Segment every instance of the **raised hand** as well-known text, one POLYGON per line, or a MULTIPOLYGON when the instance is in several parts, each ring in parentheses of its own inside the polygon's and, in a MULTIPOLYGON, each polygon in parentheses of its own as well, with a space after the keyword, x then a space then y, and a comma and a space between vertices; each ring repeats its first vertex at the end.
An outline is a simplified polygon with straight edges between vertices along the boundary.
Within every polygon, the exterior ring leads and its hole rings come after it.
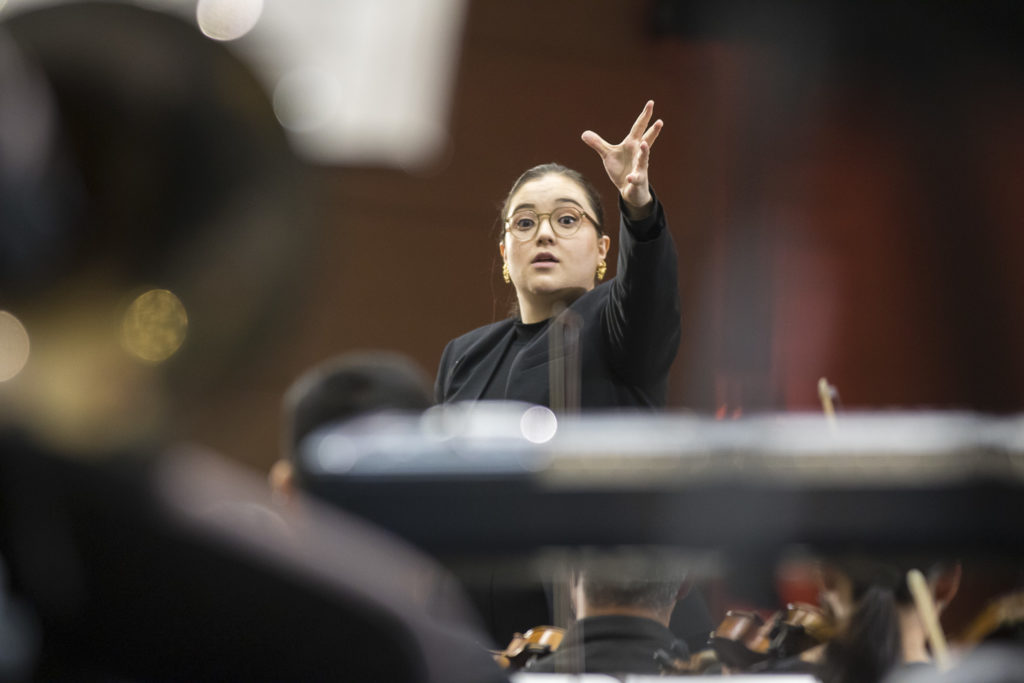
POLYGON ((651 147, 657 138, 663 126, 663 121, 659 118, 648 128, 653 112, 654 101, 647 102, 643 110, 627 135, 620 143, 613 145, 594 132, 587 129, 580 138, 600 155, 608 175, 617 188, 625 203, 636 208, 646 207, 652 200, 648 182, 648 167, 651 147))

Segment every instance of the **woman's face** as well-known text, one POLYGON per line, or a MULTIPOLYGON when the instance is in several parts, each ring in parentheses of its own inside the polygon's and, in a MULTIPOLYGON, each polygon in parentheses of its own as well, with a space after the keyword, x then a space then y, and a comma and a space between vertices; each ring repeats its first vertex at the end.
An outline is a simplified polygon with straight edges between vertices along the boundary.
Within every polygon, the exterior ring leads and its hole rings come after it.
POLYGON ((541 300, 563 299, 570 301, 595 286, 595 273, 599 262, 606 257, 610 242, 609 236, 599 235, 593 221, 594 211, 583 188, 566 176, 559 174, 549 174, 523 184, 510 200, 503 220, 507 220, 520 209, 531 209, 539 215, 539 224, 529 239, 522 241, 506 230, 500 249, 521 302, 524 297, 541 300), (578 230, 569 237, 558 236, 552 227, 550 213, 562 207, 574 207, 586 213, 578 230))

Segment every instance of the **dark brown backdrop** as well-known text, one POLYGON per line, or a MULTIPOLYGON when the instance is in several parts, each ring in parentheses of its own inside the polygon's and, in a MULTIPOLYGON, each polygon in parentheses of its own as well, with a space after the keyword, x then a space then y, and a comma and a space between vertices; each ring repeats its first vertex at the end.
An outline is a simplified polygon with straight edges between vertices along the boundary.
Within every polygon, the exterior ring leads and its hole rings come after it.
POLYGON ((447 339, 505 315, 510 294, 500 279, 494 228, 497 207, 519 171, 552 159, 579 169, 606 188, 606 211, 614 211, 614 196, 595 155, 578 137, 588 127, 611 139, 623 135, 648 97, 667 124, 653 151, 651 178, 666 207, 680 255, 684 340, 670 380, 671 408, 730 414, 763 410, 817 410, 816 378, 827 375, 850 407, 958 407, 1009 412, 1022 408, 1024 325, 1016 310, 1024 285, 1017 262, 1024 216, 1019 190, 1024 154, 1023 100, 1019 53, 990 38, 991 23, 951 21, 921 27, 920 17, 816 17, 789 29, 741 26, 736 30, 666 21, 665 6, 621 0, 529 0, 513 3, 481 0, 470 3, 452 108, 450 146, 434 167, 414 173, 376 168, 317 168, 323 202, 314 207, 320 247, 308 265, 307 285, 271 356, 212 396, 190 427, 192 437, 257 468, 265 468, 277 453, 279 396, 305 367, 345 349, 385 348, 409 353, 432 376, 447 339))

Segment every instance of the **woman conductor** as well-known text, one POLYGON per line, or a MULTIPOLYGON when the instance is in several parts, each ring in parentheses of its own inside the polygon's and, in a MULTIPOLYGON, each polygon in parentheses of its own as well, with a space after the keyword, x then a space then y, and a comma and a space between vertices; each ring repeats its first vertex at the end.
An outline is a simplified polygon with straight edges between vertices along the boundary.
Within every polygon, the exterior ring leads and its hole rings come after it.
POLYGON ((581 139, 601 156, 606 172, 620 194, 620 243, 616 276, 603 284, 610 239, 604 232, 604 216, 598 191, 579 173, 554 163, 527 169, 511 188, 501 213, 503 231, 499 245, 504 279, 514 287, 520 315, 467 332, 449 343, 442 356, 435 388, 437 402, 484 399, 515 400, 551 406, 550 378, 553 319, 573 320, 578 327, 579 404, 581 408, 658 407, 666 403, 667 376, 681 337, 675 248, 661 206, 648 184, 649 152, 664 125, 660 119, 650 125, 654 102, 649 101, 623 141, 612 145, 590 130, 581 139))

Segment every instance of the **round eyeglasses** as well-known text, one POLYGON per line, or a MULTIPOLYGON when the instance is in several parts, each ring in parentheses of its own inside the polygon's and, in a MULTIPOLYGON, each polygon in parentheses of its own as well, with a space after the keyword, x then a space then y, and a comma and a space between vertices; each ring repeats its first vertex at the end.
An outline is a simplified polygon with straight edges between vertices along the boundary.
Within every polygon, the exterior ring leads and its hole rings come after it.
POLYGON ((558 237, 567 238, 575 234, 583 223, 583 219, 587 218, 594 222, 587 213, 578 208, 571 206, 560 207, 549 213, 538 213, 530 209, 523 209, 515 212, 505 221, 505 231, 509 233, 516 239, 520 241, 527 241, 533 238, 538 231, 542 219, 548 217, 551 228, 558 237))

